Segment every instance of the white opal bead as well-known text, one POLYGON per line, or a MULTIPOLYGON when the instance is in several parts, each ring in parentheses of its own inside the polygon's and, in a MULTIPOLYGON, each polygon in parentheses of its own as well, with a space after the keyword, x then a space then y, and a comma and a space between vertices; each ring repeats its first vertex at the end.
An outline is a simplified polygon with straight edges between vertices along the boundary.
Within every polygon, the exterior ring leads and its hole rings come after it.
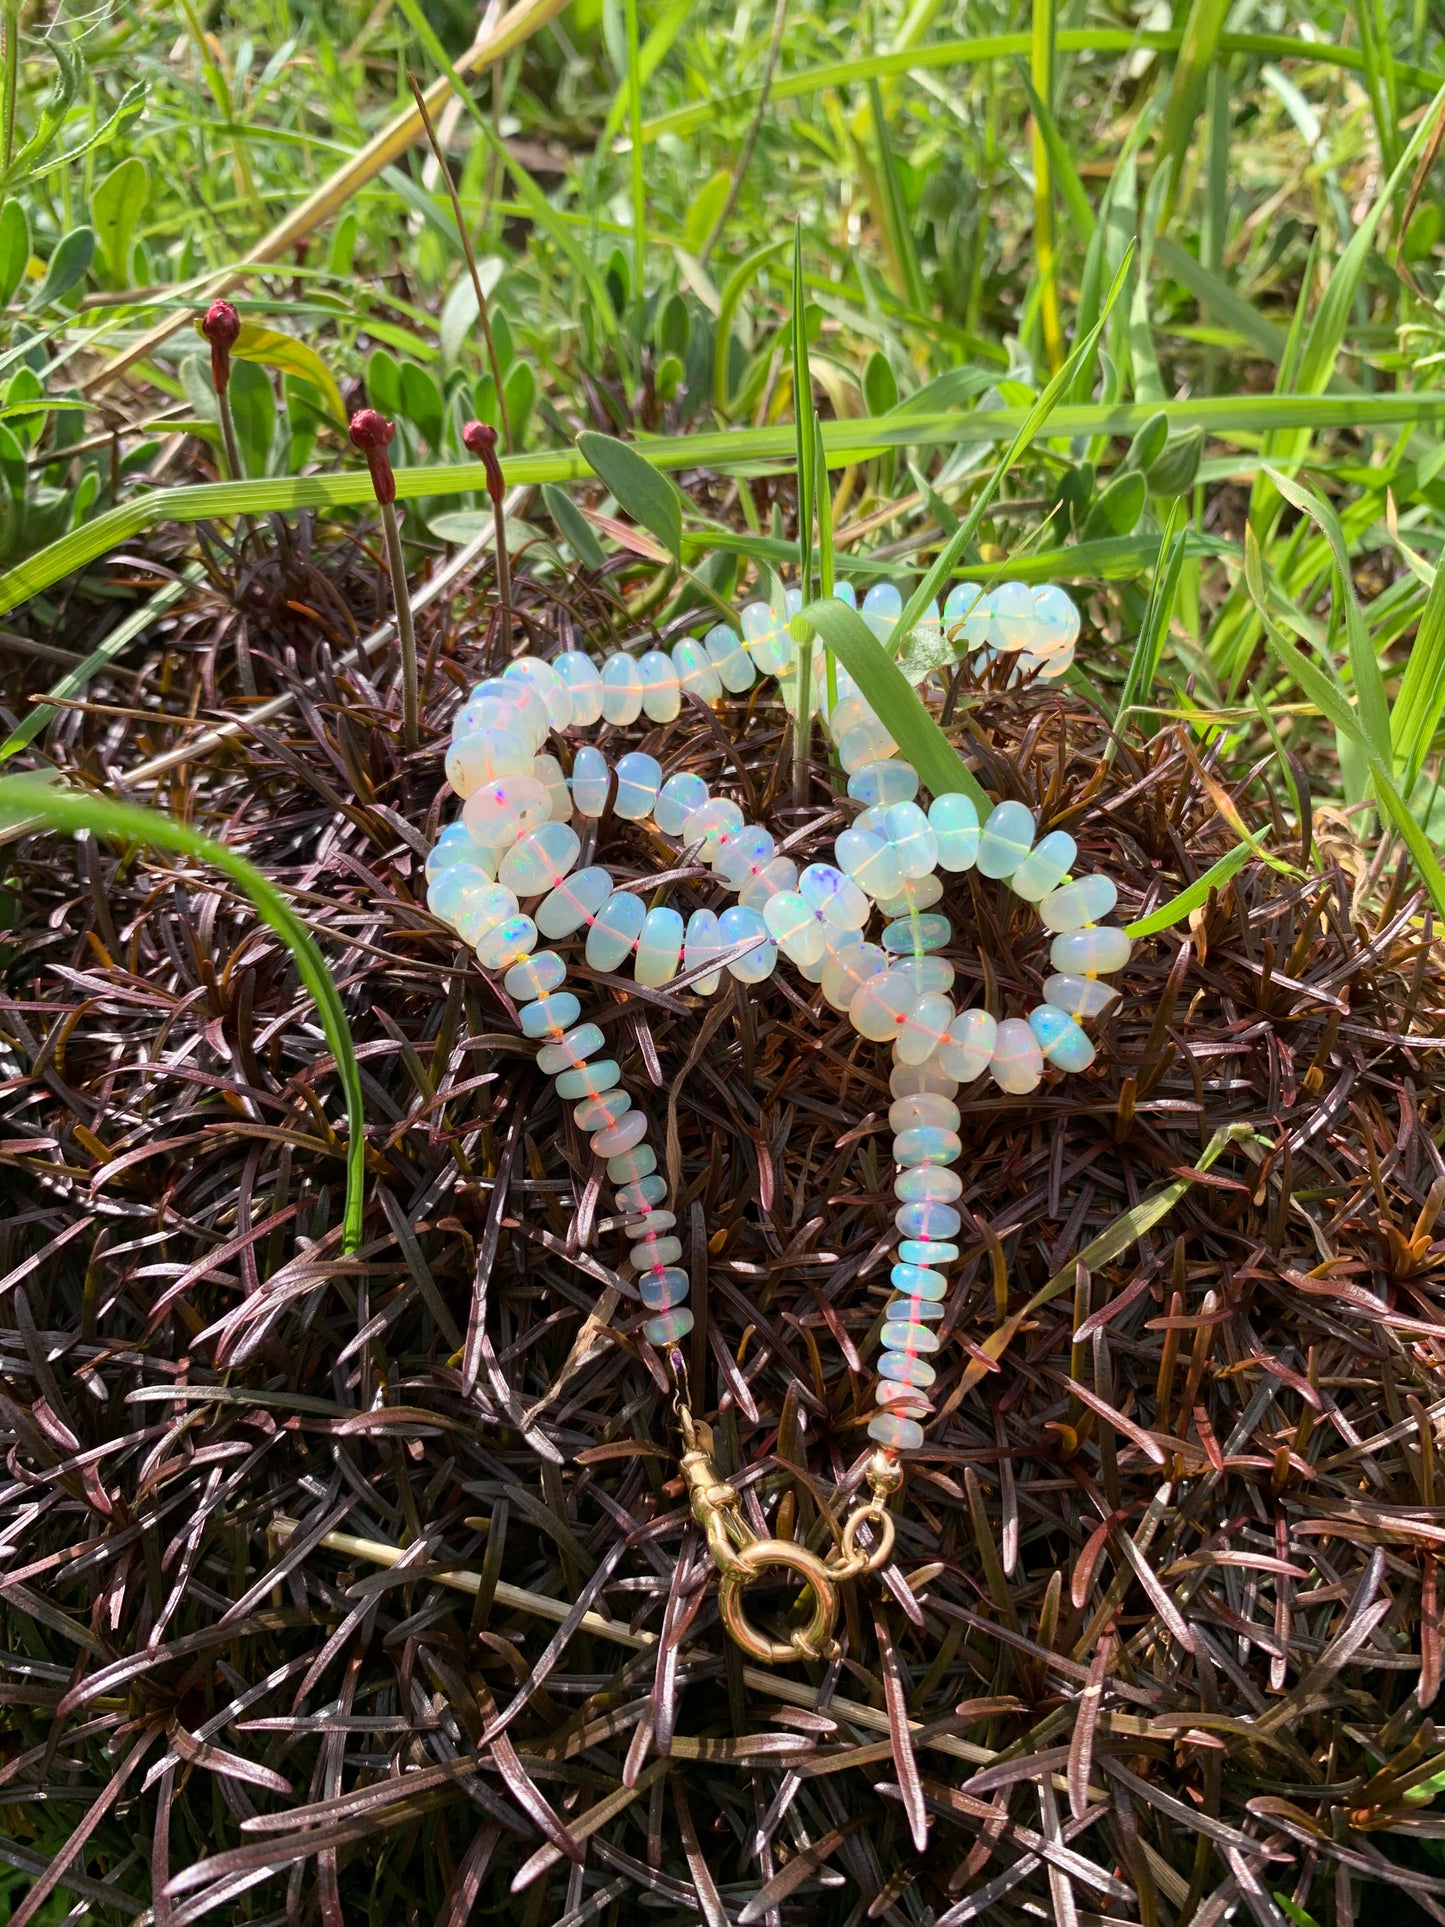
POLYGON ((550 798, 550 818, 556 822, 569 823, 573 812, 572 798, 565 773, 559 760, 551 753, 539 753, 533 760, 533 774, 547 790, 550 798))
POLYGON ((642 899, 629 892, 615 890, 592 919, 585 947, 586 962, 593 970, 610 973, 617 971, 632 952, 640 935, 647 912, 642 899))
POLYGON ((849 1021, 860 1034, 874 1041, 891 1041, 897 1036, 920 994, 913 984, 904 982, 890 969, 869 978, 858 991, 848 1009, 849 1021))
POLYGON ((593 918, 612 893, 612 877, 604 867, 592 866, 569 876, 550 892, 536 909, 535 916, 539 931, 550 940, 560 940, 572 934, 593 918))
POLYGON ((581 1101, 573 1110, 573 1119, 579 1130, 588 1134, 616 1123, 619 1118, 632 1109, 633 1100, 626 1091, 613 1090, 581 1101))
MULTIPOLYGON (((684 944, 684 968, 688 973, 717 957, 722 947, 718 929, 718 916, 710 909, 698 909, 688 918, 684 944)), ((721 982, 720 973, 715 971, 698 978, 691 986, 700 996, 709 996, 715 993, 721 982)))
POLYGON ((783 891, 772 895, 762 907, 764 921, 769 932, 785 955, 796 964, 803 966, 819 961, 824 953, 825 934, 821 920, 797 891, 783 891))
POLYGON ((948 793, 934 799, 928 812, 930 825, 938 838, 938 863, 943 870, 954 873, 966 872, 976 864, 980 835, 977 811, 972 799, 961 793, 948 793))
POLYGON ((827 726, 830 737, 836 742, 850 729, 863 723, 878 721, 875 713, 860 694, 855 691, 845 696, 841 695, 827 715, 827 726))
POLYGON ((634 975, 639 984, 656 987, 668 982, 677 974, 684 940, 684 923, 680 913, 669 907, 659 907, 647 911, 637 944, 634 975))
POLYGON ((722 682, 702 642, 691 639, 684 639, 673 647, 671 654, 673 665, 681 691, 708 705, 720 700, 722 693, 722 682))
POLYGON ((739 636, 727 623, 719 623, 709 630, 704 640, 707 653, 724 688, 732 693, 740 693, 751 687, 755 679, 755 672, 739 636))
POLYGON ((827 958, 821 982, 825 999, 836 1011, 847 1012, 858 992, 870 978, 879 974, 887 967, 888 957, 878 946, 858 941, 839 950, 827 958))
POLYGON ((466 904, 489 888, 494 887, 494 880, 488 871, 472 864, 458 862, 440 871, 429 881, 426 896, 427 906, 433 915, 454 927, 466 904))
POLYGON ((655 758, 642 752, 631 752, 618 759, 615 772, 617 784, 613 807, 616 815, 627 820, 639 821, 650 815, 657 800, 661 782, 661 767, 655 758))
POLYGON ((643 709, 651 720, 661 723, 674 720, 679 713, 681 705, 680 681, 671 657, 661 650, 649 650, 638 659, 638 669, 643 685, 643 709))
POLYGON ((861 611, 864 621, 879 639, 885 641, 889 639, 901 613, 903 605, 900 591, 894 584, 884 582, 874 584, 865 593, 861 611))
POLYGON ((603 711, 603 688, 599 668, 592 658, 582 650, 570 649, 559 653, 553 660, 554 671, 566 685, 572 700, 572 726, 586 729, 600 721, 603 711))
POLYGON ((898 1032, 894 1047, 896 1056, 901 1063, 923 1063, 932 1055, 946 1037, 955 1014, 951 1000, 941 992, 927 992, 916 1000, 909 1010, 898 1032))
POLYGON ((929 1092, 922 1092, 895 1099, 889 1107, 888 1118, 890 1128, 895 1134, 924 1124, 956 1132, 960 1123, 960 1113, 957 1106, 945 1095, 929 1092))
POLYGON ((1080 1073, 1093 1063, 1096 1053, 1094 1045, 1075 1021, 1056 1006, 1046 1002, 1029 1013, 1028 1022, 1047 1060, 1061 1070, 1080 1073))
POLYGON ((1006 799, 993 808, 980 834, 976 866, 981 875, 996 879, 1010 878, 1029 854, 1035 831, 1035 820, 1031 812, 1021 803, 1006 799))
POLYGON ((635 1270, 641 1272, 670 1265, 682 1256, 682 1243, 676 1236, 659 1236, 635 1244, 629 1252, 629 1259, 635 1270))
POLYGON ((1128 962, 1132 946, 1124 930, 1111 926, 1094 926, 1056 936, 1050 948, 1050 960, 1057 973, 1087 976, 1106 975, 1121 969, 1128 962))
POLYGON ((1082 928, 1085 924, 1098 922, 1113 910, 1117 901, 1117 887, 1112 878, 1102 873, 1090 873, 1046 894, 1039 904, 1040 916, 1045 928, 1060 934, 1082 928))
POLYGON ((1036 635, 1034 647, 1072 651, 1077 642, 1081 625, 1079 610, 1067 592, 1058 584, 1045 584, 1034 587, 1036 635))
POLYGON ((1052 975, 1045 980, 1043 988, 1044 999, 1076 1019, 1098 1017, 1119 999, 1120 993, 1116 988, 1098 979, 1075 975, 1052 975))
POLYGON ((729 974, 740 982, 759 982, 771 975, 777 961, 777 947, 770 936, 760 911, 740 904, 723 911, 718 921, 718 933, 724 952, 744 943, 752 944, 752 948, 726 965, 729 974))
POLYGON ((624 1225, 624 1230, 627 1236, 635 1240, 640 1236, 672 1229, 677 1223, 676 1217, 671 1211, 655 1210, 647 1210, 644 1216, 631 1220, 624 1225))
POLYGON ((608 724, 619 726, 630 724, 642 713, 643 683, 637 664, 632 657, 624 652, 613 652, 604 661, 601 672, 603 687, 603 717, 608 724))
POLYGON ((790 857, 775 857, 765 865, 739 889, 739 905, 760 911, 770 897, 779 892, 793 889, 797 881, 797 866, 790 857))
POLYGON ((900 955, 923 953, 942 949, 948 942, 952 934, 952 926, 944 916, 910 915, 889 923, 882 932, 882 941, 885 949, 900 955))
POLYGON ((548 820, 551 814, 551 798, 548 789, 535 776, 517 775, 485 783, 468 797, 463 806, 462 818, 468 830, 479 842, 499 848, 508 847, 529 830, 548 820))
POLYGON ((1074 838, 1064 831, 1054 831, 1045 836, 1032 850, 1010 879, 1010 887, 1017 896, 1026 901, 1038 902, 1055 889, 1069 872, 1077 856, 1077 846, 1074 838))
POLYGON ((566 729, 573 721, 573 705, 569 687, 550 664, 536 657, 525 656, 508 664, 503 673, 503 682, 524 682, 536 692, 545 706, 550 727, 559 731, 566 729))
POLYGON ((919 879, 932 873, 938 865, 939 849, 938 838, 923 810, 915 802, 904 802, 890 806, 884 815, 888 840, 898 855, 905 878, 919 879))
POLYGON ((850 829, 841 833, 834 845, 839 867, 873 898, 896 896, 903 883, 903 869, 898 855, 891 845, 868 833, 850 829))
POLYGON ((489 875, 494 874, 494 857, 488 849, 474 840, 461 822, 455 822, 442 830, 426 859, 425 873, 428 883, 434 882, 444 869, 463 865, 487 871, 489 875))
MULTIPOLYGON (((519 1013, 521 1033, 529 1039, 557 1039, 576 1023, 581 1013, 580 1001, 574 993, 562 991, 556 994, 545 995, 523 1005, 519 1013)), ((532 959, 528 958, 506 970, 506 977, 510 979, 532 959)))
POLYGON ((518 1004, 550 996, 566 979, 566 964, 554 951, 544 951, 529 957, 508 970, 504 979, 504 989, 518 1004))
MULTIPOLYGON (((477 685, 468 704, 489 698, 511 706, 523 719, 522 732, 534 749, 539 749, 549 733, 550 718, 546 703, 539 691, 526 676, 510 678, 499 676, 487 679, 477 685)), ((503 727, 516 727, 503 717, 498 717, 503 727)))
POLYGON ((450 732, 453 742, 486 728, 500 728, 520 737, 530 749, 536 749, 545 736, 545 708, 533 695, 495 678, 478 685, 466 702, 454 716, 450 732), (535 713, 530 718, 523 708, 524 701, 532 701, 535 713), (536 726, 539 721, 544 725, 539 736, 536 726))
POLYGON ((823 864, 810 864, 802 871, 798 884, 800 894, 811 909, 821 914, 830 925, 841 931, 858 931, 865 926, 871 913, 871 905, 865 892, 843 872, 834 866, 823 864))
POLYGON ((487 932, 518 912, 518 900, 511 890, 500 884, 494 884, 480 890, 468 890, 450 920, 465 943, 475 946, 487 932))
POLYGON ((1008 652, 1014 652, 1028 647, 1035 633, 1036 618, 1033 591, 1028 584, 1014 581, 995 584, 990 596, 991 616, 990 640, 996 648, 1008 652))
POLYGON ((444 764, 447 780, 458 796, 465 798, 486 782, 511 775, 531 774, 534 752, 520 736, 500 727, 485 726, 453 741, 447 750, 444 764))
POLYGON ((879 1445, 897 1452, 918 1450, 925 1444, 925 1434, 921 1425, 911 1418, 886 1414, 872 1418, 867 1428, 869 1438, 879 1445))
POLYGON ((744 643, 756 667, 765 674, 776 676, 790 661, 793 648, 785 620, 766 603, 756 600, 744 607, 741 617, 744 643))
POLYGON ((993 1081, 1006 1093, 1017 1095, 1026 1094, 1037 1087, 1043 1077, 1043 1054, 1028 1022, 1010 1019, 999 1023, 989 1071, 993 1081))
POLYGON ((941 878, 934 873, 920 878, 904 878, 897 896, 878 899, 878 907, 889 919, 896 919, 927 910, 940 901, 944 893, 941 878))
POLYGON ((687 849, 694 852, 700 861, 712 862, 721 847, 723 839, 742 829, 744 821, 743 814, 738 805, 726 798, 714 797, 693 810, 684 821, 681 832, 681 841, 687 849))
POLYGON ((613 1124, 604 1127, 593 1134, 590 1140, 590 1147, 597 1156, 607 1159, 623 1155, 641 1143, 647 1134, 648 1126, 646 1115, 642 1111, 630 1110, 613 1124))
POLYGON ((971 1082, 987 1067, 994 1053, 998 1027, 994 1018, 984 1010, 975 1008, 960 1013, 950 1025, 948 1035, 940 1045, 936 1059, 939 1068, 947 1075, 957 1079, 960 1084, 971 1082))
POLYGON ((945 624, 958 654, 977 654, 986 648, 991 617, 989 599, 978 583, 963 582, 954 586, 946 598, 943 614, 945 624))
POLYGON ((839 739, 837 745, 839 760, 844 770, 851 775, 868 765, 892 756, 898 746, 879 721, 867 721, 850 728, 839 739))
POLYGON ((550 820, 521 839, 502 857, 497 880, 522 898, 537 896, 551 889, 572 871, 580 854, 580 840, 569 825, 550 820))
POLYGON ((479 963, 486 969, 502 970, 516 963, 535 947, 538 934, 534 921, 525 915, 517 915, 507 919, 487 932, 475 946, 479 963))
POLYGON ((598 819, 605 813, 611 782, 610 768, 601 751, 589 744, 578 748, 574 756, 571 783, 571 793, 577 812, 584 817, 598 819))
MULTIPOLYGON (((775 855, 775 841, 771 834, 760 826, 744 824, 732 830, 719 832, 708 858, 717 876, 734 888, 740 888, 752 876, 758 873, 775 855)), ((687 825, 682 834, 687 837, 687 825)))
POLYGON ((887 840, 886 827, 887 806, 873 805, 862 808, 850 827, 854 828, 887 840))
POLYGON ((708 801, 709 792, 706 783, 698 776, 690 772, 679 772, 667 778, 661 787, 652 814, 657 827, 666 835, 676 837, 680 835, 689 815, 708 801))
POLYGON ((892 1097, 899 1099, 930 1093, 951 1099, 958 1089, 958 1081, 940 1069, 940 1058, 936 1055, 921 1065, 909 1065, 895 1064, 890 1074, 889 1087, 892 1097))

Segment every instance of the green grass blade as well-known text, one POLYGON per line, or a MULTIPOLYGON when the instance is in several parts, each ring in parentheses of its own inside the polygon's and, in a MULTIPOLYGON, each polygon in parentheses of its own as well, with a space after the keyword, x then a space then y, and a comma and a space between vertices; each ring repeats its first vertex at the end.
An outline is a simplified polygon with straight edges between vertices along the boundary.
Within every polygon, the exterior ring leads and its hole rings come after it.
POLYGON ((925 312, 929 304, 911 224, 888 128, 886 113, 878 81, 868 81, 870 103, 879 161, 879 174, 884 203, 883 211, 903 280, 901 292, 916 310, 925 312))
POLYGON ((970 797, 984 818, 993 804, 883 646, 856 611, 837 598, 812 602, 802 610, 799 620, 817 634, 842 664, 932 796, 958 791, 970 797))
POLYGON ((1412 794, 1445 710, 1445 568, 1437 570, 1425 604, 1391 716, 1395 765, 1404 795, 1412 794))
POLYGON ((765 244, 749 253, 730 274, 722 289, 714 334, 713 402, 720 415, 727 416, 730 407, 729 368, 732 321, 743 296, 761 268, 789 244, 785 239, 765 244))
POLYGON ((1255 852, 1248 843, 1241 843, 1183 889, 1152 912, 1126 927, 1126 934, 1134 941, 1157 934, 1181 922, 1207 902, 1211 890, 1223 887, 1244 865, 1255 852))
POLYGON ((1161 538, 1148 607, 1123 684, 1115 714, 1115 728, 1120 731, 1134 706, 1148 702, 1161 660, 1178 593, 1186 547, 1186 516, 1181 498, 1172 502, 1161 538))
MULTIPOLYGON (((1049 371, 1057 372, 1064 359, 1063 327, 1060 310, 1054 226, 1053 169, 1050 145, 1036 111, 1032 139, 1034 175, 1034 253, 1039 285, 1040 316, 1049 371)), ((1055 93, 1055 72, 1057 25, 1055 0, 1033 0, 1030 60, 1030 97, 1040 108, 1051 111, 1055 93)))
POLYGON ((1028 98, 1035 125, 1042 137, 1050 170, 1067 207, 1071 224, 1078 239, 1085 244, 1092 239, 1097 225, 1096 217, 1052 108, 1038 93, 1027 71, 1020 67, 1019 78, 1028 98))
POLYGON ((199 833, 159 812, 76 790, 55 787, 46 777, 29 774, 0 778, 0 823, 12 830, 46 828, 65 833, 85 831, 98 836, 171 850, 221 870, 245 891, 262 919, 285 944, 315 1003, 345 1097, 348 1125, 346 1196, 343 1229, 344 1250, 356 1250, 362 1242, 365 1176, 365 1149, 363 1093, 352 1036, 336 983, 311 933, 281 893, 260 870, 224 844, 199 833))
MULTIPOLYGON (((803 274, 802 224, 800 219, 794 227, 791 334, 791 351, 795 425, 795 458, 798 492, 799 585, 804 603, 813 599, 813 542, 818 442, 807 331, 806 293, 803 274)), ((810 747, 812 708, 811 678, 813 653, 811 635, 806 633, 795 641, 796 706, 793 737, 794 771, 793 781, 794 799, 799 805, 805 800, 807 759, 810 747)), ((823 485, 826 489, 827 470, 823 468, 823 485)))
POLYGON ((1156 166, 1172 165, 1172 175, 1161 212, 1166 222, 1173 206, 1190 141, 1198 124, 1211 67, 1216 59, 1230 0, 1191 0, 1161 125, 1156 166))
POLYGON ((645 301, 646 231, 646 184, 644 166, 640 33, 637 0, 625 0, 627 55, 626 94, 630 144, 629 162, 633 232, 634 303, 640 324, 645 301))

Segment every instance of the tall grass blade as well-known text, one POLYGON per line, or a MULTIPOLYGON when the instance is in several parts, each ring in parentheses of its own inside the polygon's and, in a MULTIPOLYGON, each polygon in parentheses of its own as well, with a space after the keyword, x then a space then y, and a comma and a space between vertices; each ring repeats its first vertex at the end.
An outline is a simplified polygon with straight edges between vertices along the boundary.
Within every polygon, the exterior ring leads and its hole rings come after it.
POLYGON ((1156 165, 1170 164, 1173 170, 1161 215, 1161 228, 1171 214, 1191 138, 1199 121, 1210 71, 1216 58, 1230 0, 1191 0, 1161 126, 1156 165))
POLYGON ((1405 795, 1411 796, 1445 712, 1445 569, 1437 569, 1410 650, 1391 718, 1395 768, 1405 795))
MULTIPOLYGON (((1131 658, 1115 712, 1115 731, 1121 731, 1136 705, 1147 704, 1158 671, 1176 602, 1186 549, 1187 518, 1181 497, 1172 501, 1162 534, 1147 610, 1131 658)), ((1111 761, 1117 745, 1111 743, 1108 753, 1111 761)))
MULTIPOLYGON (((817 456, 819 438, 813 400, 802 248, 802 220, 795 225, 792 288, 791 352, 795 423, 795 458, 798 494, 799 585, 804 603, 811 601, 813 589, 813 539, 816 491, 819 484, 817 456)), ((793 744, 793 797, 799 807, 806 799, 806 777, 812 719, 812 636, 805 631, 795 642, 796 698, 793 744)), ((827 490, 827 466, 822 467, 822 487, 827 490)))
POLYGON ((1157 934, 1181 922, 1206 903, 1212 890, 1223 887, 1244 865, 1255 852, 1250 843, 1242 842, 1182 890, 1146 916, 1126 926, 1126 934, 1135 941, 1157 934))
MULTIPOLYGON (((1040 315, 1049 369, 1056 374, 1065 357, 1059 298, 1054 226, 1053 162, 1049 141, 1037 111, 1034 117, 1032 141, 1034 176, 1034 251, 1040 290, 1040 315)), ((1030 63, 1030 97, 1051 115, 1055 92, 1055 65, 1057 24, 1054 0, 1033 0, 1030 63)))

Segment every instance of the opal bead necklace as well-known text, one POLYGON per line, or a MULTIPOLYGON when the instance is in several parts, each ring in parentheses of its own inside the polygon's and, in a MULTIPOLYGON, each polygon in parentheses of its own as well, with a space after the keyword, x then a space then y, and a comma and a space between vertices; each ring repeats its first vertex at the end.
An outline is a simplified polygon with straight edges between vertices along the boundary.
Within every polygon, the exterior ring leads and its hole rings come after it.
MULTIPOLYGON (((645 1317, 642 1335, 662 1352, 673 1376, 691 1502, 723 1577, 719 1603, 733 1636, 759 1659, 780 1660, 829 1652, 839 1583, 885 1564, 894 1540, 887 1499, 902 1481, 900 1455, 922 1446, 947 1281, 961 1227, 957 1090, 986 1074, 1004 1094, 1027 1095, 1052 1070, 1082 1072, 1096 1055, 1083 1023, 1104 1013, 1119 994, 1102 980, 1128 962, 1129 937, 1106 922, 1118 892, 1106 874, 1073 875, 1077 844, 1062 830, 1037 839, 1034 815, 1018 801, 999 802, 982 822, 970 798, 953 792, 921 804, 919 778, 844 672, 811 683, 858 815, 834 840, 835 862, 797 866, 739 806, 689 771, 668 775, 642 750, 610 758, 581 733, 677 718, 685 692, 707 705, 749 689, 760 674, 777 678, 792 709, 795 648, 787 625, 802 599, 792 590, 781 609, 753 601, 731 625, 639 655, 522 657, 476 687, 455 717, 445 772, 463 807, 427 857, 428 907, 467 943, 519 1007, 521 1028, 613 1184, 645 1317), (890 1110, 899 1242, 885 1314, 865 1477, 872 1495, 845 1523, 841 1549, 823 1560, 793 1540, 756 1540, 713 1465, 709 1429, 691 1413, 681 1341, 691 1329, 690 1282, 645 1112, 636 1107, 598 1025, 585 1019, 559 946, 581 939, 588 968, 659 988, 679 977, 705 998, 729 975, 742 984, 765 981, 782 955, 863 1037, 891 1045, 890 1110), (954 1007, 954 967, 937 954, 951 938, 940 875, 972 869, 1033 905, 1052 940, 1042 1002, 1019 1019, 954 1007), (579 828, 610 810, 664 838, 737 900, 719 913, 648 904, 601 865, 583 865, 579 828), (747 1619, 740 1594, 767 1566, 789 1567, 811 1587, 814 1616, 785 1643, 763 1634, 747 1619), (571 749, 571 775, 544 745, 554 735, 571 749), (884 917, 878 943, 865 935, 876 908, 884 917)), ((1072 662, 1080 617, 1064 589, 1005 582, 989 592, 963 582, 925 619, 961 658, 1016 657, 1017 672, 1057 680, 1072 662)), ((869 589, 860 613, 885 638, 902 612, 900 592, 885 583, 869 589)))

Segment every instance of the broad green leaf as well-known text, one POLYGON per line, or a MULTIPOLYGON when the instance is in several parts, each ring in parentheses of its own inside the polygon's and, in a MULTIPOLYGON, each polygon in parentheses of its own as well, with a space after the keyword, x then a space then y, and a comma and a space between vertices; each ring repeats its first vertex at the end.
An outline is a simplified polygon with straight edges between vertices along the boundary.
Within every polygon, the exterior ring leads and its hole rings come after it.
POLYGON ((0 210, 0 306, 8 305, 24 277, 30 259, 31 245, 29 225, 24 206, 19 199, 9 199, 0 210))
POLYGON ((91 201, 91 217, 109 275, 116 286, 125 287, 129 279, 130 244, 136 224, 144 208, 149 190, 149 170, 144 160, 134 153, 120 162, 95 188, 91 201))
POLYGON ((223 871, 249 896, 260 917, 282 939, 315 1003, 345 1096, 348 1124, 346 1195, 343 1239, 345 1251, 356 1251, 362 1241, 365 1183, 365 1120, 362 1087, 352 1036, 336 983, 313 937, 284 896, 259 869, 228 847, 160 813, 105 796, 53 786, 47 778, 35 774, 0 778, 0 822, 13 833, 44 828, 68 834, 85 831, 97 836, 170 850, 223 871))
POLYGON ((551 484, 545 484, 542 489, 544 503, 558 532, 570 547, 578 562, 584 566, 600 572, 606 565, 606 556, 591 526, 563 490, 551 484))
POLYGON ((59 241, 49 261, 45 275, 26 305, 33 311, 42 311, 68 293, 88 272, 95 252, 96 233, 89 225, 73 228, 59 241))
POLYGON ((347 414, 338 384, 320 355, 312 348, 292 335, 244 320, 233 351, 233 358, 259 363, 304 380, 322 396, 334 427, 344 427, 347 414))
POLYGON ((698 255, 711 234, 713 227, 727 200, 731 185, 731 173, 725 169, 715 172, 693 198, 684 219, 682 234, 683 245, 692 255, 698 255))
POLYGON ((1081 539, 1088 541, 1129 534, 1137 524, 1144 508, 1147 494, 1146 476, 1136 470, 1128 470, 1115 475, 1091 506, 1081 531, 1081 539))
POLYGON ((681 559, 683 500, 675 485, 631 445, 591 430, 578 436, 577 445, 584 458, 632 519, 651 532, 677 561, 681 559))
POLYGON ((248 475, 262 475, 265 471, 275 426, 276 408, 275 396, 270 379, 262 367, 253 362, 237 361, 232 364, 228 396, 244 471, 248 475))

